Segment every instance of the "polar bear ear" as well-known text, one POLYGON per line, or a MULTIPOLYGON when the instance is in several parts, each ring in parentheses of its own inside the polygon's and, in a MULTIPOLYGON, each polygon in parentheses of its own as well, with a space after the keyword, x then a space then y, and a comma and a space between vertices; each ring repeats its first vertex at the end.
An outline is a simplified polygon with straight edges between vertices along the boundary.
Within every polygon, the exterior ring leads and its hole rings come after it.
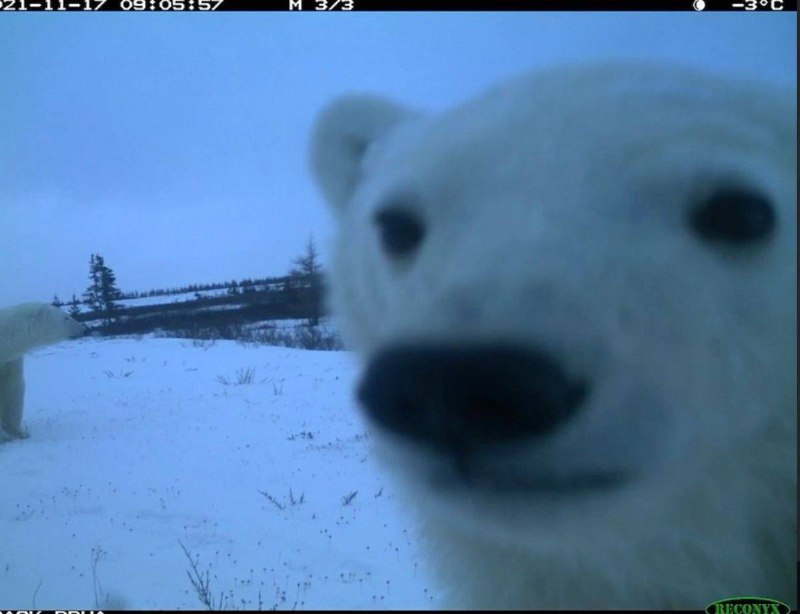
POLYGON ((386 99, 367 95, 352 95, 338 99, 322 110, 317 119, 312 133, 310 159, 312 171, 323 195, 330 204, 338 209, 343 208, 350 199, 357 183, 360 164, 370 144, 383 136, 413 113, 407 109, 386 99))

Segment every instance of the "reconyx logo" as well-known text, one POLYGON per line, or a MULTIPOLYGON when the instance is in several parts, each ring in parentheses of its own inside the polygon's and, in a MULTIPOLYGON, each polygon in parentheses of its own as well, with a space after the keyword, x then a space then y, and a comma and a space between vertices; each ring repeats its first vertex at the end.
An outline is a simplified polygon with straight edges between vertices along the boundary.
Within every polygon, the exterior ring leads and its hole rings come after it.
POLYGON ((706 614, 787 614, 792 610, 785 604, 776 600, 753 597, 739 597, 721 600, 708 605, 705 609, 706 614))

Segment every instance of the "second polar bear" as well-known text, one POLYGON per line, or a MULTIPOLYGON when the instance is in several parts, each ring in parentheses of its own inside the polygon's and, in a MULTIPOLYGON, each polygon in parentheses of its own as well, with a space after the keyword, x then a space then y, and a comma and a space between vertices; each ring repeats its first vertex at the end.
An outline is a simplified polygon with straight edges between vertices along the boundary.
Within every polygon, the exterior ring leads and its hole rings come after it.
POLYGON ((22 427, 22 418, 24 406, 24 379, 23 366, 24 354, 35 349, 69 339, 84 336, 85 327, 52 305, 31 302, 12 306, 0 309, 0 442, 27 437, 27 433, 22 427))
POLYGON ((375 96, 349 96, 335 102, 320 115, 312 140, 312 170, 339 223, 331 274, 332 306, 347 342, 364 360, 358 397, 376 432, 376 448, 406 484, 453 606, 485 608, 703 608, 712 601, 744 595, 780 599, 796 607, 796 151, 797 139, 795 93, 664 66, 637 63, 557 68, 517 79, 447 113, 428 116, 375 96))

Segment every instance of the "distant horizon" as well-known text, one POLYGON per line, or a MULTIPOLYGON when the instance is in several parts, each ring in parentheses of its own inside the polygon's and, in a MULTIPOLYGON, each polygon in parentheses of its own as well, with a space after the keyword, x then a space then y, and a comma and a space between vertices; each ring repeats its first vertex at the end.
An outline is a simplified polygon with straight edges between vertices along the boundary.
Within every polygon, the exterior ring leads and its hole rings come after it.
MULTIPOLYGON (((224 287, 228 287, 235 283, 240 286, 246 281, 251 281, 255 285, 266 282, 271 283, 291 277, 289 272, 283 274, 256 278, 246 277, 238 279, 231 279, 226 281, 210 282, 192 282, 175 287, 153 288, 145 290, 127 290, 122 287, 118 288, 123 295, 121 300, 128 300, 140 298, 149 298, 144 294, 152 292, 156 292, 167 295, 172 294, 181 294, 201 290, 194 290, 190 286, 203 286, 202 290, 207 290, 218 289, 224 287), (141 295, 135 297, 129 296, 132 292, 141 295)), ((55 293, 51 300, 58 297, 63 305, 70 304, 72 295, 79 299, 83 295, 84 289, 79 296, 77 293, 70 293, 70 300, 63 300, 59 294, 55 293)), ((83 300, 78 301, 82 304, 86 302, 83 300)))
MULTIPOLYGON (((258 277, 248 276, 220 281, 200 282, 195 281, 191 282, 183 283, 177 286, 153 287, 146 290, 132 289, 126 289, 120 284, 117 278, 117 286, 124 296, 131 293, 136 293, 140 294, 152 292, 157 292, 165 294, 173 294, 184 293, 194 291, 188 288, 194 286, 214 286, 225 287, 229 286, 233 283, 240 285, 246 281, 251 281, 256 284, 264 282, 268 280, 280 280, 291 276, 291 264, 285 273, 273 275, 263 275, 258 277)), ((70 300, 64 300, 58 292, 54 292, 50 300, 51 303, 57 296, 64 305, 71 303, 73 294, 80 299, 86 289, 85 287, 79 294, 76 292, 69 292, 70 300)), ((116 273, 113 266, 106 264, 110 269, 116 273)), ((97 251, 92 254, 102 256, 97 251)), ((123 296, 122 298, 141 298, 123 296)), ((321 270, 325 270, 324 263, 321 270)), ((85 301, 79 300, 80 304, 85 301)))

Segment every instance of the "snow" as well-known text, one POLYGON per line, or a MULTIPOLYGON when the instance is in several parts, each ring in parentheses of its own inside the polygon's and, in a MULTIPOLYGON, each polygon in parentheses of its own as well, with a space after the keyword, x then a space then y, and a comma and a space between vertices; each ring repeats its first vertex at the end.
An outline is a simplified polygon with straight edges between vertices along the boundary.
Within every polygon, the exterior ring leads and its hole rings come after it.
MULTIPOLYGON (((125 298, 114 301, 118 307, 140 307, 173 304, 198 301, 198 296, 207 299, 219 298, 228 295, 227 287, 222 289, 179 292, 153 296, 142 296, 135 298, 125 298)), ((271 284, 256 284, 248 287, 252 287, 254 291, 279 290, 283 287, 283 283, 275 283, 271 284)), ((92 312, 90 306, 84 303, 78 303, 79 312, 92 312)), ((66 310, 72 304, 68 301, 62 304, 62 309, 66 310)))
POLYGON ((434 608, 434 583, 419 551, 413 520, 370 453, 370 438, 351 397, 357 367, 348 353, 245 346, 229 341, 204 342, 146 337, 138 340, 88 338, 39 350, 26 356, 26 425, 32 437, 0 445, 0 536, 0 600, 4 609, 92 609, 118 607, 146 609, 204 609, 187 575, 190 565, 181 543, 197 563, 197 571, 208 576, 216 605, 229 608, 300 609, 434 608), (356 496, 346 506, 342 499, 356 490, 356 496), (252 383, 236 384, 250 372, 252 383))
MULTIPOLYGON (((136 298, 119 299, 114 303, 120 307, 140 307, 154 305, 161 305, 195 301, 198 299, 193 291, 189 293, 169 294, 153 296, 144 296, 136 298)), ((214 298, 226 295, 226 291, 205 292, 201 293, 204 298, 214 298)))
MULTIPOLYGON (((115 301, 116 304, 122 307, 136 307, 154 305, 160 305, 176 303, 197 301, 199 296, 206 299, 218 298, 229 295, 227 287, 221 289, 178 292, 161 295, 151 296, 142 296, 135 298, 126 298, 115 301)), ((267 290, 276 291, 282 289, 284 284, 280 283, 264 284, 255 284, 246 287, 254 291, 263 292, 267 290)), ((241 295, 241 289, 239 291, 241 295)))

